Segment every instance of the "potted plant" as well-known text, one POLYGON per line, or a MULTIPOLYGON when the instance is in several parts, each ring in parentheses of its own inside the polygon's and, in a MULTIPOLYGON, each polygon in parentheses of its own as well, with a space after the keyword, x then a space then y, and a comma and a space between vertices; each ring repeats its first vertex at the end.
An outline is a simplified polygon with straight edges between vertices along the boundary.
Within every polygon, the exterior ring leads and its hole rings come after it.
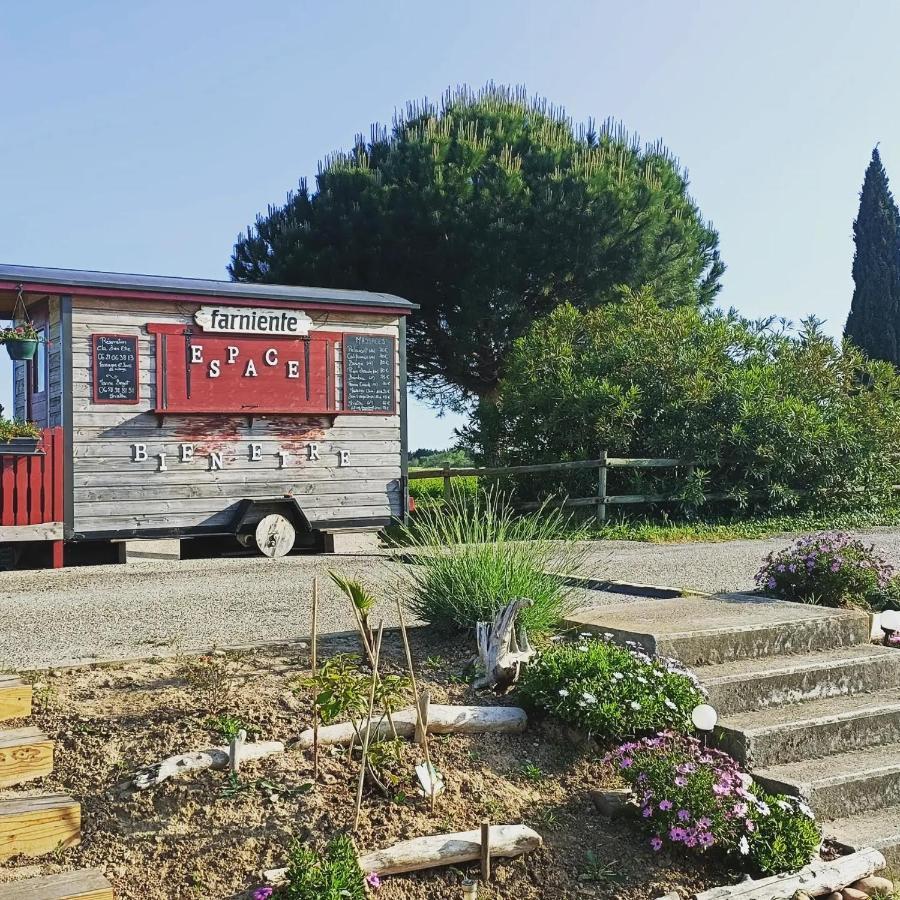
POLYGON ((25 421, 5 418, 0 410, 0 453, 15 454, 33 454, 36 450, 41 433, 39 428, 33 423, 25 421))
POLYGON ((0 331, 0 343, 4 344, 11 359, 16 360, 29 360, 34 357, 40 338, 39 333, 31 321, 26 321, 22 324, 6 327, 0 331))

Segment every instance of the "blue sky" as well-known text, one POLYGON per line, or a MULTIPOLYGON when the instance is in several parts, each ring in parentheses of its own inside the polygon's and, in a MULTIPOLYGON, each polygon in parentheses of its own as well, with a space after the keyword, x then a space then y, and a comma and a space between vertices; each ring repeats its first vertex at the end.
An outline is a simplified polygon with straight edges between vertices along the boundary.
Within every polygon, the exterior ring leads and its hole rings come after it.
MULTIPOLYGON (((7 3, 0 29, 3 124, 0 134, 0 262, 223 278, 235 237, 269 202, 280 202, 302 175, 314 176, 318 160, 413 98, 439 96, 450 84, 519 83, 565 107, 575 119, 615 117, 649 141, 661 137, 690 170, 693 194, 719 231, 726 272, 721 301, 749 315, 821 316, 833 334, 841 331, 851 296, 852 225, 865 166, 877 141, 889 174, 900 180, 900 118, 898 112, 900 5, 891 0, 710 2, 475 0, 396 2, 181 0, 7 3)), ((410 446, 445 446, 457 421, 414 404, 410 446)), ((0 363, 0 400, 8 398, 10 366, 0 363)))

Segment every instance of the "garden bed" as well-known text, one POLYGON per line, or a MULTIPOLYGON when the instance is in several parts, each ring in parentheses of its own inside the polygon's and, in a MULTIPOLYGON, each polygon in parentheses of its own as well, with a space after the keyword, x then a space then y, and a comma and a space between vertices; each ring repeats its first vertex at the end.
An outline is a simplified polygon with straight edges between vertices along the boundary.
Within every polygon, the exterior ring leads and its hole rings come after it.
MULTIPOLYGON (((311 723, 308 696, 292 691, 291 682, 308 672, 308 650, 301 645, 227 655, 229 677, 218 689, 232 686, 224 708, 259 739, 285 741, 287 752, 245 766, 237 783, 224 772, 205 771, 180 775, 142 793, 122 793, 114 787, 136 769, 176 753, 223 743, 209 719, 209 693, 184 677, 189 660, 169 659, 30 675, 36 683, 34 722, 57 741, 55 773, 27 787, 68 792, 83 804, 82 846, 38 860, 14 859, 3 868, 0 880, 95 865, 106 871, 120 900, 246 898, 261 883, 260 872, 284 864, 292 837, 318 844, 352 821, 358 761, 346 762, 346 751, 321 749, 321 782, 313 789, 311 754, 295 746, 296 736, 311 723)), ((695 891, 726 880, 700 860, 654 853, 632 822, 606 819, 597 813, 590 793, 606 784, 599 758, 574 746, 557 724, 534 720, 523 734, 457 735, 431 738, 432 760, 448 781, 433 815, 425 798, 417 797, 411 776, 393 788, 393 798, 367 793, 356 843, 363 852, 421 835, 476 828, 484 818, 496 824, 526 822, 543 836, 545 846, 513 861, 495 861, 495 880, 481 896, 496 900, 587 896, 643 900, 660 896, 676 886, 695 891)), ((482 703, 462 675, 471 655, 459 640, 450 643, 421 630, 413 634, 413 651, 433 703, 482 703)), ((411 875, 385 878, 376 896, 409 900, 457 896, 464 873, 456 869, 435 869, 411 875)), ((398 635, 386 635, 383 672, 403 673, 403 649, 398 635)), ((356 643, 332 638, 319 657, 358 648, 356 643)), ((416 750, 406 749, 412 764, 416 750)))

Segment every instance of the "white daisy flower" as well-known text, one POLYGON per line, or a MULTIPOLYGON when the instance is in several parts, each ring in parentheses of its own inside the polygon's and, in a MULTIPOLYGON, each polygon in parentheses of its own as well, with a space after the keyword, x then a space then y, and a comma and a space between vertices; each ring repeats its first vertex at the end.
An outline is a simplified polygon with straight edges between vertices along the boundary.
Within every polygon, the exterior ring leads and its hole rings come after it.
POLYGON ((569 691, 564 688, 559 690, 559 696, 564 697, 570 696, 569 695, 569 691))
POLYGON ((738 846, 741 854, 744 855, 748 855, 750 851, 749 843, 746 836, 742 836, 738 846))

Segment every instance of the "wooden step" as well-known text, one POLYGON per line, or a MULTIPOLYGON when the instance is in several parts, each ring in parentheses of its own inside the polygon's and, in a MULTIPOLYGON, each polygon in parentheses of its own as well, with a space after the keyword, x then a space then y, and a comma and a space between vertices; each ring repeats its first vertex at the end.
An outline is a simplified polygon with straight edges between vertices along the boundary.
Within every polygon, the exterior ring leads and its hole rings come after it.
POLYGON ((54 744, 45 733, 35 727, 24 727, 0 731, 0 787, 8 787, 51 774, 53 769, 54 760, 53 756, 54 744))
POLYGON ((0 720, 23 718, 30 716, 32 712, 32 686, 16 676, 0 675, 0 720))
POLYGON ((80 841, 81 805, 64 793, 25 798, 0 799, 0 860, 20 854, 36 856, 77 845, 80 841))
POLYGON ((96 869, 81 870, 19 881, 0 885, 0 900, 114 900, 112 886, 100 871, 96 869))

